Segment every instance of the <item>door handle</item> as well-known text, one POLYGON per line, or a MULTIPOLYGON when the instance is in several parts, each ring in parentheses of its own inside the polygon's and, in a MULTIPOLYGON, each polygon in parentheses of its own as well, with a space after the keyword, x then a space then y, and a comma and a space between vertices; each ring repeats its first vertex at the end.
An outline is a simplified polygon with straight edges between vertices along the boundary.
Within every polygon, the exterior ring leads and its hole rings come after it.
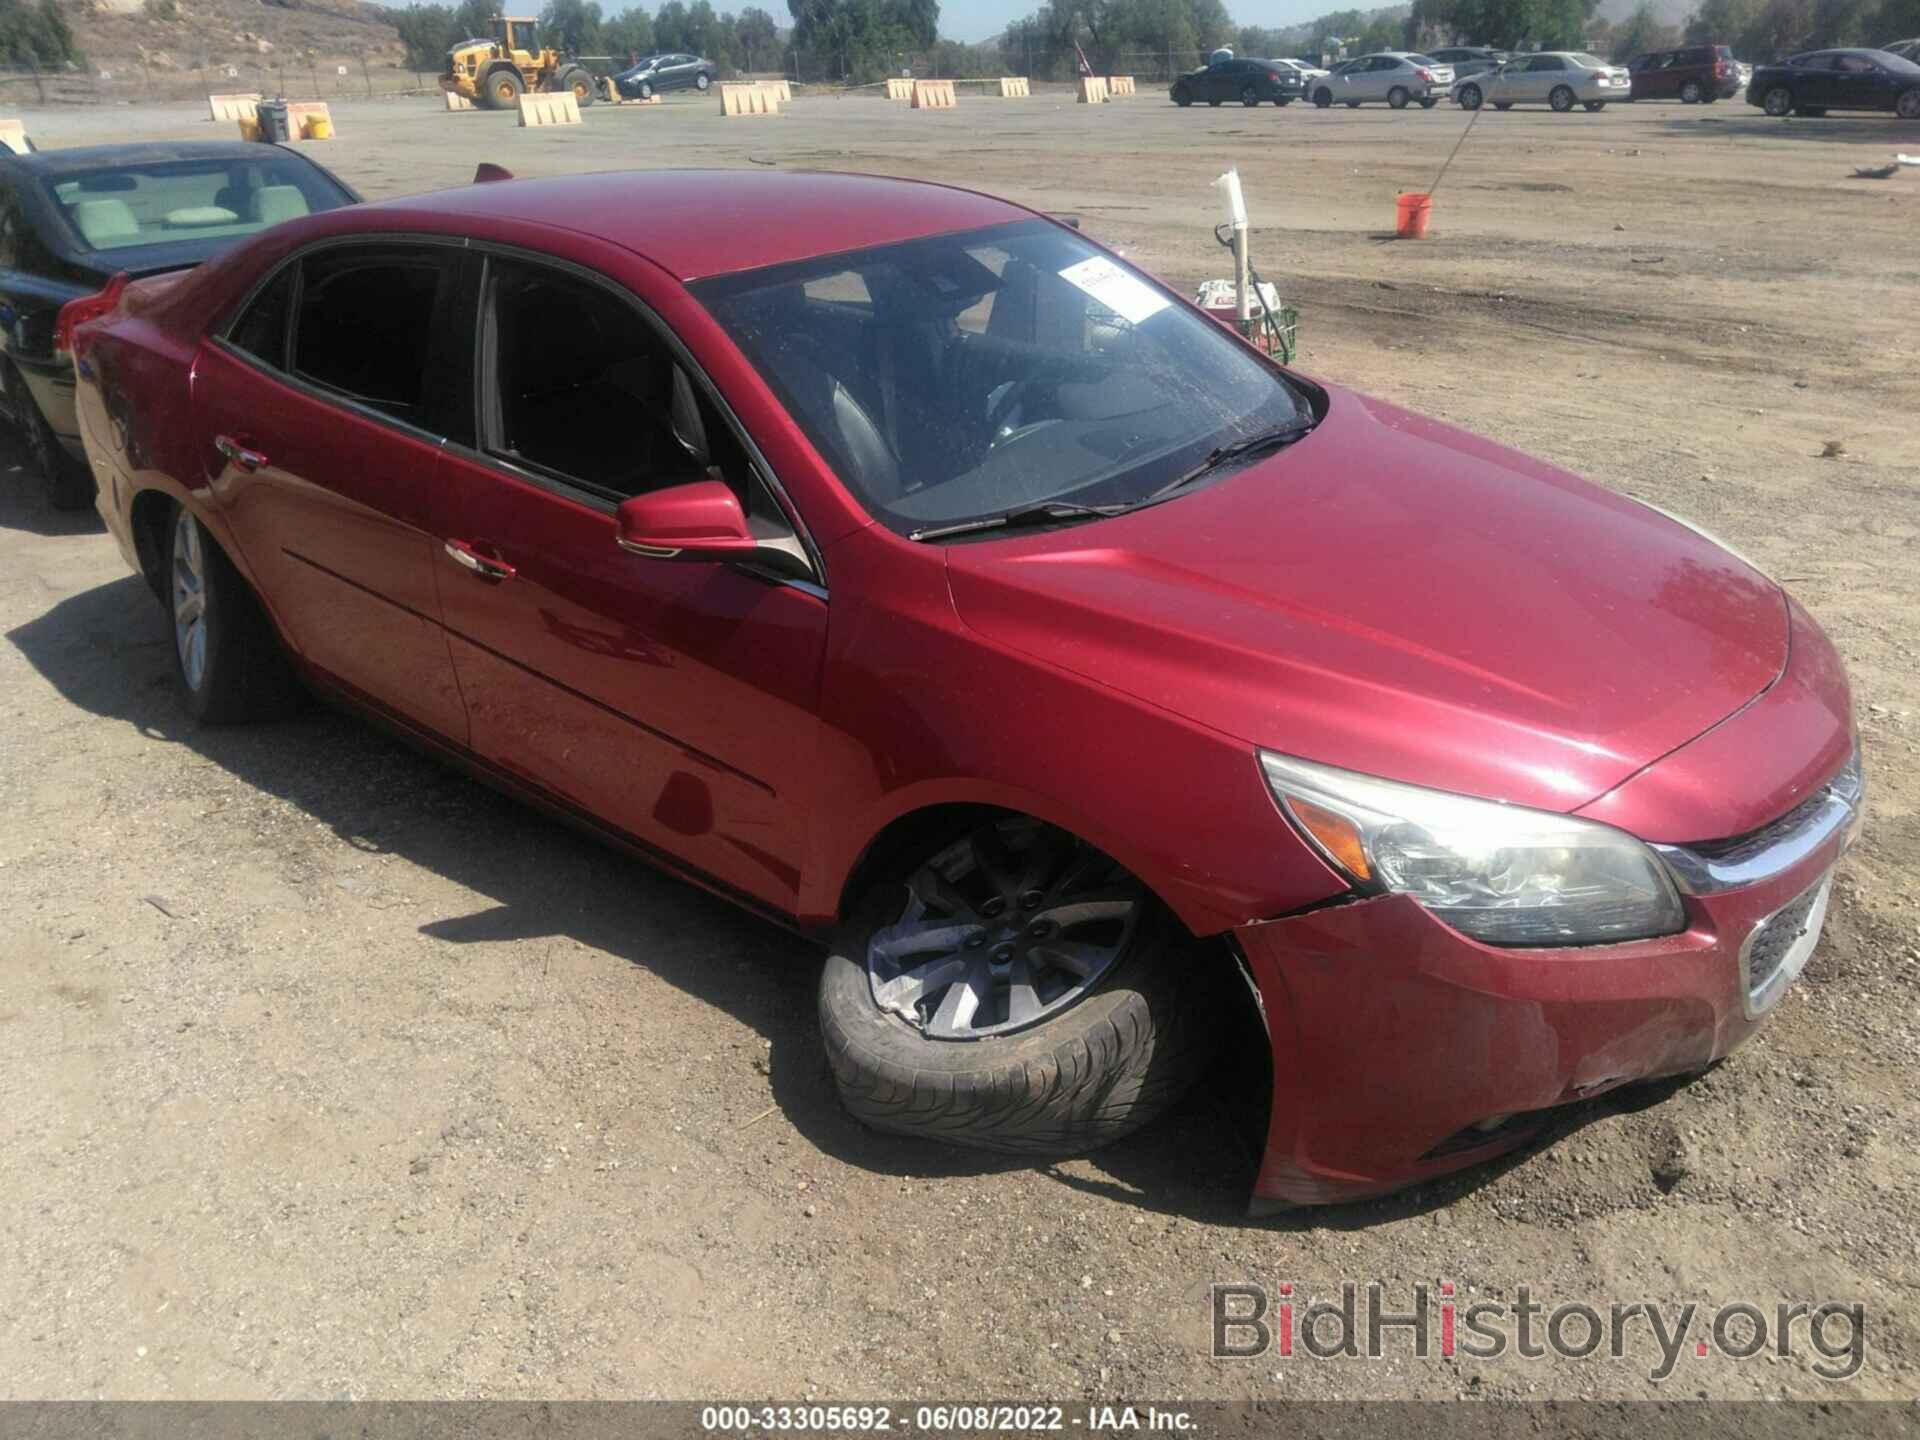
POLYGON ((268 465, 268 458, 265 454, 249 448, 231 436, 219 435, 214 438, 214 447, 225 458, 245 471, 252 472, 268 465))
POLYGON ((516 568, 507 562, 482 556, 467 542, 450 538, 444 545, 445 553, 458 564, 481 578, 494 581, 502 581, 513 578, 517 573, 516 568))

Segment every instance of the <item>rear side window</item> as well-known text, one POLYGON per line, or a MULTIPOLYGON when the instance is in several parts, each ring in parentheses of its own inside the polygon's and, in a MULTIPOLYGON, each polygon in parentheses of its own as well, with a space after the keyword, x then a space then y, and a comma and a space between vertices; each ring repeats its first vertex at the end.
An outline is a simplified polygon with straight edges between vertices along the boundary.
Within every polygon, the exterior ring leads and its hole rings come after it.
POLYGON ((287 344, 291 306, 298 266, 286 265, 252 300, 228 332, 229 343, 256 359, 281 372, 287 369, 287 344))
POLYGON ((434 252, 390 252, 356 247, 308 257, 302 268, 292 336, 292 374, 388 415, 414 423, 422 423, 425 380, 432 351, 434 318, 444 276, 450 273, 450 265, 434 252))

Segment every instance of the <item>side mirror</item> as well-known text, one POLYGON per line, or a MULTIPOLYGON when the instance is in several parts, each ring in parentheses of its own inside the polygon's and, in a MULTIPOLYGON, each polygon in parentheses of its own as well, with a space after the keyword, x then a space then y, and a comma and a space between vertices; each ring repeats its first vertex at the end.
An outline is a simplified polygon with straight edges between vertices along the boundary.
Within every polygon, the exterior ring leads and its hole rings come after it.
POLYGON ((651 558, 689 560, 727 560, 752 555, 757 548, 739 500, 729 486, 718 480, 702 480, 676 485, 634 497, 621 504, 616 514, 616 540, 622 549, 651 558))

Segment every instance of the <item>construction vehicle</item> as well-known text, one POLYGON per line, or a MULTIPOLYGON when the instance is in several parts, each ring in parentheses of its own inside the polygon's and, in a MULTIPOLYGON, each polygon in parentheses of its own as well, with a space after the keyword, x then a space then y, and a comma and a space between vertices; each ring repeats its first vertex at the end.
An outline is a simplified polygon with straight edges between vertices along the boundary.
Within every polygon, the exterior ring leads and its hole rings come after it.
POLYGON ((597 94, 596 81, 586 68, 550 47, 532 51, 521 46, 535 44, 536 21, 530 17, 494 16, 495 37, 465 40, 448 51, 447 68, 439 80, 441 90, 460 96, 486 109, 514 109, 523 93, 572 91, 579 106, 591 105, 597 94))

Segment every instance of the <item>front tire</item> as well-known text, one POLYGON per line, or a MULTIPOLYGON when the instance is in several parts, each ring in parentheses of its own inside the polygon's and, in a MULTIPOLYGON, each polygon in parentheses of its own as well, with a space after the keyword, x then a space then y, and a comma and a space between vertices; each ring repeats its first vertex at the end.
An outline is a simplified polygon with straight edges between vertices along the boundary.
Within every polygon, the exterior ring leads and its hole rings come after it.
POLYGON ((584 108, 592 104, 597 97, 596 88, 592 76, 582 67, 575 66, 562 75, 560 88, 572 92, 579 107, 584 108))
POLYGON ((1260 97, 1256 89, 1252 86, 1248 86, 1242 89, 1240 96, 1241 103, 1248 108, 1256 108, 1260 102, 1260 97))
POLYGON ((1173 103, 1182 108, 1189 108, 1193 102, 1192 94, 1183 87, 1175 89, 1172 95, 1173 103))
POLYGON ((1791 91, 1785 87, 1776 87, 1766 92, 1763 98, 1763 109, 1766 114, 1778 118, 1784 118, 1794 110, 1794 103, 1791 91))
POLYGON ((1323 87, 1315 92, 1313 96, 1313 104, 1318 108, 1323 109, 1330 108, 1333 102, 1331 91, 1323 87))
POLYGON ((853 1116, 877 1129, 1005 1153, 1061 1155, 1090 1151, 1147 1124, 1183 1094, 1204 1060, 1195 1005, 1197 972, 1177 953, 1182 931, 1142 886, 1106 857, 1053 828, 1009 817, 924 854, 904 878, 874 885, 855 905, 831 948, 820 982, 819 1009, 823 1037, 841 1099, 853 1116))
POLYGON ((1682 85, 1680 92, 1680 98, 1683 104, 1694 104, 1701 103, 1704 97, 1704 92, 1700 84, 1696 81, 1689 80, 1682 85))
POLYGON ((1467 85, 1461 89, 1457 97, 1460 107, 1470 111, 1480 109, 1485 100, 1479 86, 1467 85))
POLYGON ((1555 87, 1550 93, 1549 102, 1551 109, 1557 113, 1565 113, 1570 111, 1576 102, 1576 97, 1571 88, 1563 85, 1555 87))
POLYGON ((507 110, 516 108, 525 89, 523 80, 517 71, 502 69, 487 77, 485 91, 489 104, 489 108, 507 110))
POLYGON ((173 624, 175 671, 190 712, 203 724, 222 724, 272 718, 296 708, 301 693, 288 660, 263 609, 229 559, 189 510, 177 509, 169 534, 165 592, 173 624))
POLYGON ((1400 86, 1393 86, 1387 94, 1387 102, 1391 108, 1397 110, 1405 108, 1411 98, 1408 90, 1400 86))
POLYGON ((45 499, 52 509, 67 512, 80 511, 93 507, 97 497, 96 483, 90 469, 84 462, 75 460, 60 443, 29 390, 18 368, 14 366, 8 378, 15 405, 13 420, 26 445, 33 469, 37 472, 45 499))
POLYGON ((1430 110, 1434 108, 1438 102, 1437 98, 1430 97, 1421 99, 1419 102, 1420 109, 1430 110))
POLYGON ((711 77, 702 71, 696 78, 695 83, 696 89, 703 94, 708 91, 712 83, 711 77))

